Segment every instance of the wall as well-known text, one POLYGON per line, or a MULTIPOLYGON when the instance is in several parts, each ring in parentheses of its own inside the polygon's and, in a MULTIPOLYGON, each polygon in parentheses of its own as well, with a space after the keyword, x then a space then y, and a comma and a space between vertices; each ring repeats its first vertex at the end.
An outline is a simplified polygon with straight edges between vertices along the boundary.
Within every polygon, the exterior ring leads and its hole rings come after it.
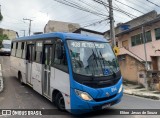
POLYGON ((44 29, 44 33, 55 32, 73 32, 81 27, 80 26, 80 25, 76 23, 71 23, 58 21, 54 21, 50 20, 50 22, 49 20, 44 29))
POLYGON ((122 76, 124 79, 125 80, 126 80, 139 83, 139 75, 142 70, 142 73, 145 69, 145 66, 136 59, 131 56, 130 56, 126 54, 124 55, 122 55, 118 56, 120 68, 121 70, 122 76))
POLYGON ((4 29, 3 30, 3 34, 6 34, 10 40, 12 40, 16 38, 17 36, 16 32, 12 30, 4 29))

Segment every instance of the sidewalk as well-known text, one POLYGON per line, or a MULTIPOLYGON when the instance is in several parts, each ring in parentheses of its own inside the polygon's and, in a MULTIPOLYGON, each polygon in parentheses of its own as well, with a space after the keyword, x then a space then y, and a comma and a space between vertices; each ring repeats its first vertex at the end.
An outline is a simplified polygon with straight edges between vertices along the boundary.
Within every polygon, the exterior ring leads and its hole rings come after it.
POLYGON ((4 91, 3 90, 4 85, 3 87, 3 79, 2 72, 1 68, 2 70, 1 65, 0 63, 0 92, 4 91))
POLYGON ((133 95, 146 98, 157 100, 160 100, 160 91, 154 91, 146 90, 146 88, 142 87, 143 86, 133 84, 125 83, 124 85, 123 83, 124 89, 124 93, 126 94, 133 95))

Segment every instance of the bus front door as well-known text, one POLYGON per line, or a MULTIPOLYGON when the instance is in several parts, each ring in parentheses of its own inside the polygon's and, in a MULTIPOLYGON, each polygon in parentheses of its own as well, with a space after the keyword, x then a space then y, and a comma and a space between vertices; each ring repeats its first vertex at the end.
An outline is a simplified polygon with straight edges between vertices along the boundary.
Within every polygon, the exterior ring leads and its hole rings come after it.
POLYGON ((43 79, 43 94, 48 97, 50 97, 50 83, 51 69, 52 54, 52 45, 44 45, 44 63, 43 76, 44 74, 43 79))
POLYGON ((31 45, 27 45, 27 60, 28 60, 27 64, 26 68, 27 66, 27 83, 32 86, 32 65, 34 58, 34 53, 35 49, 33 48, 35 48, 33 44, 29 44, 31 45))

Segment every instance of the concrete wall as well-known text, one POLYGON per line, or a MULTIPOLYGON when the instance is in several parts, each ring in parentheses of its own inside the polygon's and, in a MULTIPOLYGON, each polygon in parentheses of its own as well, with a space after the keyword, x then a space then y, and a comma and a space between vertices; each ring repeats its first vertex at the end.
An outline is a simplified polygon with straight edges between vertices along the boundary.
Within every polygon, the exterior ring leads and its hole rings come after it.
POLYGON ((16 31, 11 30, 7 29, 4 29, 0 28, 0 34, 6 34, 10 40, 12 40, 16 38, 17 36, 17 35, 16 31))
POLYGON ((50 20, 50 22, 49 20, 44 29, 44 33, 55 32, 73 32, 81 27, 80 26, 80 25, 76 23, 70 23, 66 22, 54 21, 50 20))
POLYGON ((3 34, 6 34, 10 40, 14 40, 17 36, 16 32, 12 30, 4 29, 3 32, 3 34))
POLYGON ((119 62, 120 67, 122 76, 123 76, 124 80, 126 80, 139 83, 139 74, 142 74, 139 72, 143 72, 145 68, 144 64, 140 63, 140 61, 139 61, 133 57, 125 54, 126 55, 122 55, 118 56, 119 62))

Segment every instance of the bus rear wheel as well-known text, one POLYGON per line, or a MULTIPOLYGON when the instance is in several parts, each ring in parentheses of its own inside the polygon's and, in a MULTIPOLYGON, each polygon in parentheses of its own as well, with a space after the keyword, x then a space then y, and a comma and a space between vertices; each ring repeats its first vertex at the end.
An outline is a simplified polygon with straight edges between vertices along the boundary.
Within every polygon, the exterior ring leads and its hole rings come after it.
POLYGON ((64 99, 61 93, 59 92, 58 92, 55 97, 55 104, 60 111, 65 111, 65 104, 64 99))

